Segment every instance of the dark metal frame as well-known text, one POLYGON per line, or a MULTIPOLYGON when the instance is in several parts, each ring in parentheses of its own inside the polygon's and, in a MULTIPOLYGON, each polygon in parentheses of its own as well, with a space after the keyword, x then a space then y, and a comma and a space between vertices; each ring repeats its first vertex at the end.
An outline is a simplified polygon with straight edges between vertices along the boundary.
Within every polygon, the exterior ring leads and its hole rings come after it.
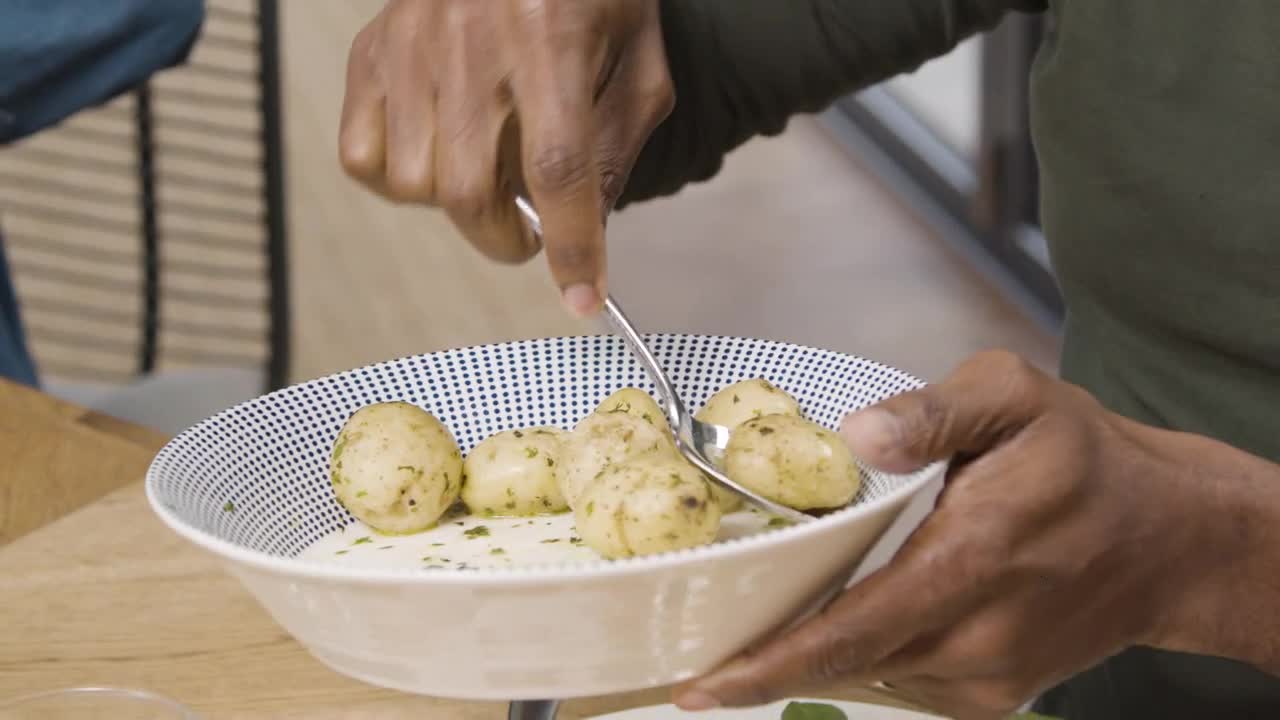
MULTIPOLYGON (((278 0, 258 0, 258 11, 253 19, 227 10, 210 10, 257 24, 257 82, 259 86, 260 141, 262 150, 261 165, 269 299, 268 361, 265 370, 265 390, 272 390, 287 384, 291 357, 291 324, 288 270, 287 221, 282 116, 278 0)), ((162 201, 157 192, 156 156, 164 148, 157 147, 151 87, 145 84, 135 91, 135 134, 137 149, 138 208, 142 235, 142 331, 140 335, 138 373, 147 374, 155 369, 159 352, 162 295, 160 254, 163 234, 157 221, 158 209, 162 201)), ((191 100, 203 102, 210 98, 202 95, 191 100)))
POLYGON ((1041 16, 1013 15, 984 39, 982 54, 981 138, 976 162, 954 150, 889 91, 880 86, 840 100, 825 117, 830 128, 863 158, 946 238, 1025 311, 1053 332, 1060 328, 1064 310, 1038 224, 1038 171, 1030 138, 1028 110, 1028 74, 1044 29, 1041 16))

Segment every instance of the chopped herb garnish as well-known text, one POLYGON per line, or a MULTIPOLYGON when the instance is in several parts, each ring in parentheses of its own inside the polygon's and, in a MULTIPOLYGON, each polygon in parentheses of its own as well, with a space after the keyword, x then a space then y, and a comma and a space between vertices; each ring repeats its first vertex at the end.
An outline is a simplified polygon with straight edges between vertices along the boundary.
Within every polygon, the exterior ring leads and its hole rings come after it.
POLYGON ((507 552, 502 548, 498 547, 490 550, 490 555, 503 555, 507 552))
POLYGON ((486 537, 490 535, 490 532, 486 525, 480 525, 464 531, 464 535, 469 539, 474 539, 480 537, 486 537))
POLYGON ((433 547, 443 547, 445 543, 441 543, 437 542, 430 545, 433 547))
MULTIPOLYGON (((362 498, 367 496, 368 495, 367 491, 363 490, 361 490, 356 493, 355 497, 358 498, 362 498)), ((411 503, 412 505, 412 500, 411 503)))
POLYGON ((543 429, 539 429, 534 431, 534 434, 541 435, 548 435, 553 434, 548 431, 543 429))
POLYGON ((767 522, 767 527, 788 527, 793 524, 789 521, 780 517, 773 517, 767 522))
POLYGON ((398 471, 405 471, 416 472, 416 467, 409 465, 405 465, 399 466, 397 468, 398 471))
POLYGON ((554 467, 555 463, 554 459, 548 456, 545 460, 547 467, 554 467))
POLYGON ((541 544, 551 544, 558 543, 562 540, 559 538, 551 538, 547 539, 541 540, 541 544))
POLYGON ((757 428, 760 435, 765 436, 769 435, 776 431, 773 430, 775 429, 765 426, 757 428))
POLYGON ((593 514, 594 510, 594 501, 589 501, 585 509, 586 514, 589 518, 593 514))
POLYGON ((514 489, 511 487, 507 487, 505 491, 507 497, 513 497, 515 496, 514 489))
POLYGON ((411 507, 416 506, 416 501, 413 497, 408 500, 408 505, 411 507))
POLYGON ((583 542, 581 538, 574 536, 569 538, 569 543, 575 545, 579 545, 583 542))
POLYGON ((735 393, 732 397, 732 402, 735 404, 740 403, 740 397, 736 394, 735 393))
POLYGON ((356 539, 351 545, 356 546, 364 544, 370 544, 372 541, 370 537, 366 536, 356 539))
POLYGON ((520 430, 514 430, 513 433, 514 437, 518 439, 522 439, 524 437, 524 433, 520 430))
POLYGON ((335 552, 334 554, 337 555, 344 555, 348 553, 350 551, 343 549, 345 550, 340 550, 335 552))
POLYGON ((232 501, 228 500, 222 507, 223 511, 229 513, 233 513, 237 511, 237 506, 232 501))
POLYGON ((539 453, 538 449, 533 447, 525 447, 525 454, 527 458, 532 458, 536 457, 539 453))
POLYGON ((390 545, 383 545, 385 546, 381 546, 377 549, 382 550, 390 549, 394 546, 390 545))

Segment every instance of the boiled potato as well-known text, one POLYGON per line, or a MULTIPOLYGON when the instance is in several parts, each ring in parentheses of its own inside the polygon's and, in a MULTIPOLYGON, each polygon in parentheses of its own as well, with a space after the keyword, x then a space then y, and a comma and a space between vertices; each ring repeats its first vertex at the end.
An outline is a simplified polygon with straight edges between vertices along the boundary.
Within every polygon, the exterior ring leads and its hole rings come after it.
POLYGON ((551 426, 505 431, 491 436, 476 446, 464 460, 464 480, 461 492, 462 500, 473 513, 486 516, 527 516, 564 512, 568 507, 556 479, 555 468, 559 458, 562 430, 551 426))
POLYGON ((603 556, 612 559, 652 554, 694 547, 711 543, 718 534, 721 510, 711 495, 709 486, 698 470, 681 458, 668 453, 654 452, 609 467, 584 490, 574 511, 576 528, 584 543, 603 556))
POLYGON ((628 412, 594 412, 585 418, 562 440, 556 475, 562 494, 571 508, 576 508, 578 498, 588 485, 608 467, 650 452, 659 452, 674 456, 677 452, 672 436, 664 429, 628 412))
POLYGON ((842 507, 852 500, 861 485, 861 475, 850 451, 838 435, 827 429, 797 416, 774 414, 747 421, 734 430, 725 453, 724 464, 726 474, 737 482, 776 502, 801 510, 842 507))
POLYGON ((670 433, 670 427, 665 414, 652 396, 645 392, 636 388, 624 388, 607 397, 593 412, 601 414, 625 413, 641 419, 656 427, 666 433, 670 433))
POLYGON ((351 416, 337 437, 330 461, 331 482, 338 499, 356 518, 383 534, 412 534, 433 526, 458 497, 462 478, 462 455, 449 430, 431 414, 409 403, 389 402, 366 406, 351 416))
MULTIPOLYGON (((800 409, 796 400, 764 379, 756 378, 738 382, 725 387, 711 397, 695 415, 698 420, 727 427, 732 430, 748 420, 766 415, 778 414, 800 416, 800 409)), ((713 485, 712 490, 723 511, 727 513, 739 509, 743 504, 742 499, 732 492, 713 485)))
POLYGON ((751 419, 767 415, 782 415, 801 416, 799 404, 793 397, 762 378, 755 378, 734 383, 723 388, 711 397, 694 416, 701 421, 724 426, 732 429, 751 419))

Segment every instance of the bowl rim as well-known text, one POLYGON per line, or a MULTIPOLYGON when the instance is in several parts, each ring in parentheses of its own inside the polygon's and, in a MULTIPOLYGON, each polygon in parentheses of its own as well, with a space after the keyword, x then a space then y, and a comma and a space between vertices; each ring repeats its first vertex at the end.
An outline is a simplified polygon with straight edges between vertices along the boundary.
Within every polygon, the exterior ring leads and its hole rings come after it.
MULTIPOLYGON (((536 338, 476 345, 405 356, 325 375, 285 387, 231 406, 179 433, 159 450, 146 471, 143 487, 151 509, 169 529, 196 545, 223 558, 260 571, 312 580, 325 580, 366 585, 461 585, 468 586, 523 585, 644 574, 712 561, 819 534, 875 513, 892 504, 906 503, 932 481, 945 473, 950 462, 939 460, 907 475, 901 485, 875 500, 847 506, 802 525, 786 526, 693 548, 622 559, 532 563, 507 567, 479 567, 469 570, 408 568, 370 568, 310 562, 247 548, 189 524, 164 504, 157 492, 157 464, 177 443, 200 427, 234 413, 253 402, 360 371, 386 367, 432 355, 572 339, 618 339, 606 334, 536 338)), ((928 383, 907 372, 855 354, 769 339, 687 333, 646 333, 645 336, 669 336, 716 340, 744 340, 782 345, 795 349, 840 355, 896 373, 923 388, 928 383)))

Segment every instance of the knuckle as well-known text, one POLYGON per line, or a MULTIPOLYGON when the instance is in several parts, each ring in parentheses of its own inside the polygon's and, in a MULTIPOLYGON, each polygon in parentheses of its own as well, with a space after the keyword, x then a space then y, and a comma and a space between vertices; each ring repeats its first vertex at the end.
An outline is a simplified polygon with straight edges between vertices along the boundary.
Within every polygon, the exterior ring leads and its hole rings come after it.
POLYGON ((627 179, 627 175, 617 169, 613 164, 602 169, 600 175, 601 192, 603 201, 603 214, 607 215, 612 209, 617 200, 623 193, 627 179))
POLYGON ((666 117, 674 107, 676 99, 675 91, 670 77, 665 73, 660 73, 655 79, 644 82, 637 88, 637 96, 640 107, 644 109, 646 115, 657 122, 666 117))
POLYGON ((390 165, 386 174, 385 183, 387 194, 390 198, 399 202, 410 202, 414 201, 431 202, 434 198, 434 194, 430 174, 419 168, 407 163, 399 162, 390 165))
POLYGON ((1014 353, 1003 350, 992 350, 981 353, 973 359, 982 372, 1005 378, 1014 389, 1030 389, 1038 385, 1042 376, 1038 370, 1022 357, 1014 353))
POLYGON ((587 152, 583 149, 561 142, 548 144, 533 155, 531 166, 531 179, 543 187, 558 188, 573 187, 583 184, 589 173, 587 152))
POLYGON ((561 243, 547 245, 548 260, 555 266, 571 272, 584 271, 593 267, 597 255, 590 246, 577 243, 569 244, 561 243))
POLYGON ((897 413, 897 422, 888 425, 889 435, 884 439, 889 443, 888 448, 901 448, 914 455, 928 455, 933 451, 928 445, 948 436, 948 424, 950 420, 950 412, 948 406, 940 394, 929 388, 907 392, 897 401, 905 411, 897 413))
POLYGON ((345 133, 340 137, 339 148, 339 158, 341 166, 348 175, 356 179, 367 182, 374 180, 380 169, 382 159, 376 155, 371 143, 355 140, 345 133))
POLYGON ((867 648, 873 644, 863 628, 829 615, 823 641, 817 644, 806 669, 809 677, 816 682, 833 681, 867 669, 873 660, 869 655, 867 648))
POLYGON ((481 184, 471 180, 459 179, 441 184, 436 191, 437 200, 441 206, 455 213, 468 217, 474 218, 480 216, 489 203, 489 194, 482 188, 481 184))
POLYGON ((1027 691, 1019 681, 1007 679, 977 681, 971 684, 966 693, 970 702, 983 709, 998 713, 1010 713, 1015 711, 1034 694, 1027 691))
POLYGON ((502 264, 515 265, 525 262, 537 254, 537 247, 527 243, 519 236, 518 231, 512 230, 504 234, 496 230, 492 230, 480 235, 468 238, 472 245, 488 259, 502 264))

